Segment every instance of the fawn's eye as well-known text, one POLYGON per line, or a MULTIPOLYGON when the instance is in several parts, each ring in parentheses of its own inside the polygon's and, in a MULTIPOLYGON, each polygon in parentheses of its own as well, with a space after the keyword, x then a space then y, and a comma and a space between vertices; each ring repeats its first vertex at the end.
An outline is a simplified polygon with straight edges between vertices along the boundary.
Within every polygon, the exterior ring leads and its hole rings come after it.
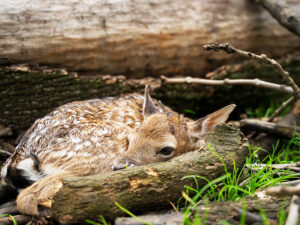
POLYGON ((170 147, 166 147, 162 148, 159 152, 161 154, 165 156, 168 156, 172 154, 174 150, 174 148, 170 147))

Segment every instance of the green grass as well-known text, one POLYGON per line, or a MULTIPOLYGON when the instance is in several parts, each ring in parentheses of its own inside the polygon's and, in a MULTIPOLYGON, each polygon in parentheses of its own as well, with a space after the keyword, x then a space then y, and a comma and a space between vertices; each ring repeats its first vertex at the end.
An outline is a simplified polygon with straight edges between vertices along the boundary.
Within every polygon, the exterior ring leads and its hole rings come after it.
MULTIPOLYGON (((300 136, 296 136, 285 145, 279 149, 279 140, 273 147, 273 152, 260 161, 258 155, 258 151, 266 151, 257 146, 249 147, 249 156, 246 160, 246 164, 240 169, 236 167, 233 161, 234 168, 230 174, 222 158, 208 146, 210 150, 220 161, 224 167, 224 175, 214 180, 210 180, 204 177, 196 175, 183 177, 182 179, 193 179, 195 184, 193 187, 185 186, 185 190, 182 194, 182 198, 178 200, 177 208, 181 205, 183 200, 185 206, 183 211, 184 217, 182 224, 191 225, 205 225, 208 212, 205 210, 201 217, 198 213, 195 214, 195 208, 201 204, 204 204, 208 208, 210 201, 216 201, 220 202, 229 201, 236 201, 241 200, 248 195, 253 195, 255 191, 263 189, 291 179, 300 178, 300 173, 294 173, 290 171, 276 169, 272 168, 272 164, 279 164, 290 163, 300 161, 300 136), (257 170, 250 165, 257 163, 263 163, 267 165, 262 169, 257 170), (207 182, 202 188, 199 184, 201 180, 207 182), (249 164, 249 168, 245 167, 249 164), (279 172, 281 175, 277 176, 279 172)), ((127 214, 146 225, 150 225, 152 224, 141 219, 115 201, 115 203, 118 207, 127 214)), ((279 211, 279 224, 284 224, 286 218, 284 204, 279 211)), ((242 208, 243 211, 240 220, 241 225, 245 224, 245 214, 248 206, 243 201, 242 208)), ((258 209, 265 225, 269 224, 265 213, 263 209, 258 209)), ((102 216, 102 223, 98 223, 88 220, 87 221, 88 223, 98 225, 108 225, 102 216)), ((228 221, 222 220, 218 222, 221 224, 230 225, 228 221)))
MULTIPOLYGON (((258 151, 265 151, 259 147, 253 147, 249 148, 249 155, 243 168, 239 169, 234 166, 232 173, 229 173, 223 160, 209 147, 213 154, 223 163, 225 175, 216 179, 211 181, 204 177, 198 176, 187 176, 182 179, 193 179, 195 183, 194 188, 185 185, 185 191, 182 198, 185 199, 184 224, 194 225, 201 224, 205 224, 203 221, 200 223, 190 218, 191 213, 199 204, 207 204, 207 201, 235 201, 243 199, 245 196, 254 194, 255 191, 263 189, 291 179, 300 178, 300 173, 296 173, 286 170, 280 170, 272 168, 272 164, 280 164, 296 162, 300 161, 300 154, 299 150, 300 146, 300 136, 296 136, 279 150, 279 140, 273 147, 273 152, 265 157, 262 161, 258 159, 258 151), (251 165, 255 163, 263 163, 267 165, 262 170, 256 170, 251 165), (199 180, 203 180, 208 183, 199 190, 199 180), (250 167, 247 170, 246 164, 250 167), (279 172, 281 175, 277 176, 279 172)), ((279 220, 280 224, 284 224, 285 216, 285 212, 283 208, 280 211, 280 215, 279 220)), ((268 224, 265 212, 260 208, 260 214, 263 220, 264 224, 268 224)), ((243 215, 241 218, 240 224, 244 224, 243 215)), ((226 221, 222 221, 221 224, 230 224, 226 221)))
MULTIPOLYGON (((271 168, 272 164, 276 163, 287 163, 291 162, 290 154, 297 154, 296 150, 290 148, 291 144, 285 148, 288 151, 282 151, 275 158, 276 147, 272 154, 267 156, 262 162, 258 161, 257 154, 261 149, 256 147, 248 149, 250 155, 246 160, 246 164, 251 166, 247 170, 245 164, 243 168, 239 169, 235 167, 235 162, 233 162, 234 166, 232 173, 229 173, 222 159, 209 147, 213 154, 220 159, 224 166, 224 171, 225 175, 212 181, 200 176, 187 176, 182 179, 194 178, 195 188, 185 186, 186 190, 185 194, 189 196, 191 195, 190 199, 195 203, 194 207, 200 204, 202 199, 207 199, 217 201, 227 201, 229 200, 234 201, 239 200, 246 196, 254 193, 255 191, 275 185, 279 183, 290 179, 299 177, 300 174, 291 173, 290 171, 281 171, 271 168), (266 163, 266 165, 261 171, 251 167, 254 163, 266 163), (199 179, 207 181, 207 183, 203 188, 199 189, 198 187, 199 179), (282 176, 278 177, 278 172, 280 172, 282 176), (289 159, 287 161, 283 159, 289 159)), ((293 140, 299 140, 298 138, 293 140)))
MULTIPOLYGON (((229 173, 227 168, 222 158, 218 155, 209 147, 210 151, 221 161, 224 167, 224 175, 211 181, 204 177, 196 175, 183 177, 183 179, 193 179, 195 184, 194 187, 185 186, 185 190, 182 194, 183 196, 178 202, 177 207, 178 209, 182 200, 185 200, 184 218, 181 224, 192 225, 205 225, 208 213, 206 209, 201 217, 194 208, 203 203, 207 209, 210 201, 237 201, 242 199, 248 195, 253 195, 255 191, 275 185, 293 178, 300 178, 300 174, 282 170, 273 169, 272 164, 288 163, 300 161, 300 156, 299 152, 300 144, 300 137, 295 137, 279 150, 279 140, 273 148, 273 152, 267 156, 262 160, 258 160, 258 151, 265 151, 259 147, 249 147, 249 156, 246 160, 246 163, 241 169, 235 167, 235 163, 233 162, 234 165, 232 173, 229 173), (263 169, 255 170, 251 165, 255 163, 265 163, 266 165, 263 169), (200 188, 200 180, 205 181, 207 184, 200 188), (282 174, 278 178, 278 171, 282 174), (246 164, 250 165, 247 169, 246 164)), ((119 208, 138 221, 148 225, 152 224, 141 219, 120 205, 116 201, 116 204, 119 208)), ((284 224, 286 216, 285 214, 284 205, 280 208, 279 217, 279 224, 284 224)), ((241 225, 245 224, 245 218, 247 207, 246 203, 244 201, 242 207, 242 212, 240 220, 241 225)), ((266 214, 262 208, 260 208, 259 212, 265 225, 269 224, 266 214)), ((229 225, 229 221, 221 220, 221 224, 229 225)))
POLYGON ((152 224, 146 221, 145 221, 142 219, 138 217, 128 210, 122 206, 117 202, 115 202, 116 206, 126 213, 130 216, 134 218, 138 221, 144 224, 148 225, 152 225, 152 224))
MULTIPOLYGON (((274 144, 272 153, 267 155, 264 159, 259 160, 258 155, 258 151, 266 151, 259 147, 253 146, 249 147, 249 156, 246 160, 246 164, 241 168, 237 168, 234 161, 233 163, 234 167, 230 174, 223 160, 223 159, 208 146, 210 150, 220 161, 224 167, 224 175, 214 180, 210 180, 205 177, 197 175, 183 177, 182 179, 193 179, 195 184, 193 187, 185 186, 185 190, 182 194, 182 198, 178 200, 177 209, 182 205, 182 201, 184 201, 184 218, 181 224, 192 225, 205 225, 208 213, 206 209, 201 217, 194 209, 199 205, 203 204, 208 207, 210 201, 224 202, 225 201, 236 201, 241 200, 248 195, 253 195, 257 191, 291 179, 300 178, 300 174, 285 170, 280 170, 272 168, 272 164, 280 164, 291 163, 300 161, 300 136, 296 136, 279 149, 279 140, 274 144), (251 165, 263 163, 267 165, 263 169, 257 170, 251 165), (201 180, 207 183, 202 187, 199 184, 201 180), (245 167, 249 164, 249 168, 245 167), (279 172, 281 176, 277 176, 279 172)), ((254 112, 248 110, 248 114, 255 117, 270 116, 278 106, 271 102, 271 105, 264 114, 260 113, 264 109, 259 109, 254 112)), ((114 203, 123 211, 138 221, 148 225, 152 224, 141 219, 116 202, 114 203)), ((284 224, 286 218, 284 206, 283 204, 279 213, 279 225, 284 224)), ((243 201, 242 208, 242 214, 240 220, 241 225, 245 224, 245 214, 248 206, 243 201)), ((258 209, 265 225, 269 224, 265 213, 263 209, 258 209)), ((88 220, 86 222, 97 225, 107 225, 107 223, 103 217, 100 217, 103 223, 98 223, 88 220)), ((230 223, 224 220, 220 220, 219 223, 222 224, 229 225, 230 223)))
MULTIPOLYGON (((263 104, 260 105, 254 109, 252 108, 247 108, 246 110, 246 114, 249 116, 247 117, 253 118, 270 117, 275 111, 275 110, 281 106, 282 102, 277 100, 272 100, 269 105, 263 104)), ((287 106, 280 114, 280 116, 283 116, 289 112, 291 108, 291 106, 287 106)), ((287 100, 288 98, 284 99, 287 100)))
POLYGON ((108 225, 108 224, 105 219, 101 214, 100 216, 99 216, 101 221, 103 222, 101 223, 95 222, 91 220, 87 219, 86 221, 88 224, 99 225, 108 225))
POLYGON ((17 225, 18 224, 14 217, 12 215, 8 214, 4 214, 0 215, 0 217, 8 217, 12 220, 13 224, 13 225, 17 225))

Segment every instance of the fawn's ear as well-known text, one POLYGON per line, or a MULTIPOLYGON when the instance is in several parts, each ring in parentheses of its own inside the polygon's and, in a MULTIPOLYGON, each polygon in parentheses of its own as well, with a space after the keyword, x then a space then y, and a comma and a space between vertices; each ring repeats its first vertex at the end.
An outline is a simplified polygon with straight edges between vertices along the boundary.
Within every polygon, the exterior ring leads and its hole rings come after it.
POLYGON ((145 87, 144 99, 143 108, 143 116, 146 117, 150 115, 158 112, 158 111, 154 103, 149 94, 149 89, 147 84, 145 87))
POLYGON ((235 104, 231 104, 202 118, 196 121, 189 124, 189 131, 192 136, 202 136, 211 131, 213 131, 218 124, 225 123, 228 118, 230 114, 236 106, 235 104))

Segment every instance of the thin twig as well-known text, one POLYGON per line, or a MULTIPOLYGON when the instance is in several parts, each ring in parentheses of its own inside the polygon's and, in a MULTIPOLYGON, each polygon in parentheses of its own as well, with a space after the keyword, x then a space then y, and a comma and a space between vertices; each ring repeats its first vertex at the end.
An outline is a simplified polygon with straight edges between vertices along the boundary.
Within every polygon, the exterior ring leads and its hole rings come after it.
POLYGON ((291 97, 283 103, 282 104, 278 109, 276 109, 274 113, 269 117, 267 121, 270 122, 272 122, 274 118, 278 116, 285 108, 293 102, 294 102, 295 99, 293 95, 292 97, 291 97))
POLYGON ((215 43, 215 44, 208 45, 204 45, 203 49, 208 50, 212 50, 217 52, 219 51, 223 51, 229 54, 234 53, 235 53, 244 57, 248 58, 253 59, 261 63, 264 63, 272 66, 275 70, 279 72, 283 79, 285 80, 286 84, 292 88, 294 92, 293 95, 294 95, 296 99, 300 99, 300 90, 299 88, 291 77, 290 78, 289 72, 285 71, 279 63, 273 59, 268 58, 267 56, 263 54, 259 55, 249 52, 234 48, 229 43, 223 44, 219 44, 215 43))
POLYGON ((285 170, 290 170, 300 172, 300 164, 298 161, 297 163, 283 164, 274 164, 270 165, 264 164, 246 164, 247 169, 248 168, 251 168, 255 170, 260 170, 264 168, 270 169, 270 168, 274 169, 285 170))
POLYGON ((280 183, 280 185, 291 186, 295 186, 299 184, 300 184, 300 180, 291 180, 293 181, 288 181, 280 183))
POLYGON ((174 84, 178 84, 185 83, 192 84, 213 85, 253 85, 259 87, 267 88, 286 93, 291 94, 293 93, 293 89, 290 87, 285 85, 268 82, 257 79, 234 79, 214 80, 188 77, 180 78, 168 78, 162 75, 160 79, 164 82, 162 83, 174 84))
POLYGON ((178 214, 179 213, 176 207, 172 201, 169 201, 170 205, 173 207, 174 211, 178 214))
POLYGON ((299 205, 298 200, 299 202, 299 196, 295 195, 293 195, 290 206, 288 217, 286 222, 285 225, 297 225, 297 224, 299 217, 299 205))
MULTIPOLYGON (((263 219, 262 219, 261 215, 256 214, 252 212, 246 211, 245 214, 245 224, 252 224, 256 223, 261 224, 263 223, 263 219)), ((235 209, 238 214, 237 216, 239 220, 240 219, 243 213, 243 210, 239 208, 237 208, 235 209)), ((276 221, 269 219, 268 220, 269 224, 277 224, 276 221)))
POLYGON ((295 186, 279 186, 271 187, 266 190, 266 194, 274 196, 285 196, 300 195, 300 186, 299 184, 295 186))
MULTIPOLYGON (((248 211, 246 211, 245 214, 245 223, 248 224, 258 223, 262 223, 263 221, 260 215, 255 214, 248 211)), ((243 213, 243 210, 241 209, 237 208, 235 209, 238 214, 237 216, 239 220, 240 219, 243 213)))
POLYGON ((250 181, 250 177, 248 177, 248 178, 244 180, 244 181, 239 184, 239 187, 241 187, 246 184, 250 181))
POLYGON ((295 126, 276 124, 271 122, 267 122, 255 119, 244 119, 240 121, 240 126, 245 129, 252 130, 269 134, 281 137, 289 138, 289 139, 293 137, 295 134, 295 132, 300 132, 300 126, 295 126))

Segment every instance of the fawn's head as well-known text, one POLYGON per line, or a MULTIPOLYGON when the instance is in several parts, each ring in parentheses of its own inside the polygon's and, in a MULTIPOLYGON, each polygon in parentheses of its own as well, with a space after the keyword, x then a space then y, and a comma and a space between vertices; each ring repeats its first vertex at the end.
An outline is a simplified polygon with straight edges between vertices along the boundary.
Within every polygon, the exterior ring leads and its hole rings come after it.
POLYGON ((114 161, 113 170, 122 169, 128 167, 153 163, 165 161, 187 152, 202 148, 205 141, 205 137, 207 133, 214 130, 217 124, 225 123, 228 117, 235 107, 234 103, 225 107, 196 121, 189 120, 177 114, 170 112, 164 113, 159 111, 150 97, 148 88, 146 87, 145 91, 143 109, 143 113, 144 119, 143 124, 128 135, 129 148, 123 157, 114 161))

